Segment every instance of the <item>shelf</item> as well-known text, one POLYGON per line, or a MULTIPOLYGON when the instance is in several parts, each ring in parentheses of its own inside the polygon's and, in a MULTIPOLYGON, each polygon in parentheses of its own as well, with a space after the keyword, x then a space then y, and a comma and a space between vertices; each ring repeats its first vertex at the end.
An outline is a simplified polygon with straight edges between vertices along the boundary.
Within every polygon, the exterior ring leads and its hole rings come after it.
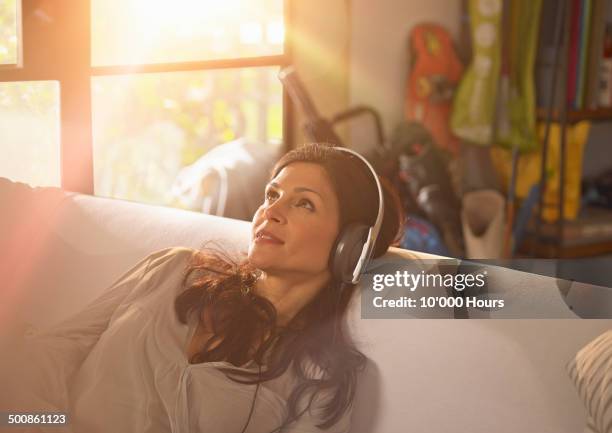
MULTIPOLYGON (((568 110, 567 117, 568 122, 573 123, 584 120, 601 121, 612 120, 612 107, 607 108, 590 109, 578 110, 568 110)), ((541 107, 536 110, 537 119, 542 121, 546 120, 547 109, 541 107)), ((553 112, 553 121, 560 122, 559 113, 556 108, 553 112)))
MULTIPOLYGON (((558 227, 556 222, 550 223, 543 222, 540 229, 540 239, 535 245, 535 257, 554 258, 558 255, 557 245, 561 250, 559 258, 571 258, 586 257, 612 253, 612 209, 588 206, 582 209, 578 218, 571 220, 566 220, 563 225, 563 234, 560 239, 557 232, 558 227)), ((529 254, 535 237, 535 225, 536 219, 534 214, 526 229, 524 244, 519 246, 519 254, 529 254)))

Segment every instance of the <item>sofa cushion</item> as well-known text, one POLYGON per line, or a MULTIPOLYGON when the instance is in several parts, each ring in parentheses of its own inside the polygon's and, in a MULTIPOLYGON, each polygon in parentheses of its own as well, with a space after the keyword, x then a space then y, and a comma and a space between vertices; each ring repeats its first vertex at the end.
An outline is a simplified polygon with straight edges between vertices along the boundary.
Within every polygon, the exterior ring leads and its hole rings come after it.
POLYGON ((598 433, 612 433, 612 329, 597 337, 580 350, 568 365, 569 374, 588 413, 588 427, 598 433))

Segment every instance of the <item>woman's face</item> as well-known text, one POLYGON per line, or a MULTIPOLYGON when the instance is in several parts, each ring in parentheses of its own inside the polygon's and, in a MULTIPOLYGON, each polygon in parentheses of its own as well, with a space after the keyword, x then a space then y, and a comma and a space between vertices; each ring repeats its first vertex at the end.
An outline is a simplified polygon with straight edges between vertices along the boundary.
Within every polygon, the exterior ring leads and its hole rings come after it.
POLYGON ((339 203, 331 182, 324 168, 318 164, 303 162, 294 162, 285 167, 266 186, 264 203, 259 207, 253 218, 248 256, 253 265, 269 274, 283 274, 299 276, 319 275, 326 272, 329 276, 328 260, 331 249, 339 231, 340 217, 339 203))

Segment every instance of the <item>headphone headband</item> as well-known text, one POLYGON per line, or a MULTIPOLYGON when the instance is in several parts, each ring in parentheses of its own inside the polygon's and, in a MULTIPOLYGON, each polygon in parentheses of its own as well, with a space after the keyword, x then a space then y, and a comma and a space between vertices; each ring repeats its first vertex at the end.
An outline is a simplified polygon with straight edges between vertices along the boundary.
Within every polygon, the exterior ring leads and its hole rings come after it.
POLYGON ((357 263, 353 272, 353 277, 351 283, 356 284, 359 280, 360 275, 369 261, 373 252, 374 246, 378 237, 383 220, 384 212, 384 202, 382 186, 376 172, 373 167, 365 157, 354 151, 343 147, 332 147, 334 149, 351 154, 361 160, 368 168, 372 175, 376 184, 379 198, 377 216, 374 225, 369 228, 367 238, 357 263))

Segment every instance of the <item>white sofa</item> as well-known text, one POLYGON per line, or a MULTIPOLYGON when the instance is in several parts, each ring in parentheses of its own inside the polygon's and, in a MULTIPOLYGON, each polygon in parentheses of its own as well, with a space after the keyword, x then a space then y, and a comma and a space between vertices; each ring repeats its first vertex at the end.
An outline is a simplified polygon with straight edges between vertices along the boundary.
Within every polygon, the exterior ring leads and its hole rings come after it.
MULTIPOLYGON (((525 304, 563 319, 535 320, 452 320, 452 313, 432 311, 432 317, 449 317, 445 319, 361 319, 359 298, 352 304, 348 325, 360 348, 369 358, 368 366, 359 383, 352 429, 354 433, 378 432, 391 433, 416 432, 430 433, 455 432, 483 433, 498 432, 576 433, 583 431, 585 416, 583 407, 565 372, 565 366, 579 348, 611 326, 611 320, 580 320, 566 307, 552 279, 508 270, 504 278, 524 294, 533 293, 536 297, 525 304)), ((96 297, 137 260, 156 250, 179 245, 199 248, 206 240, 217 239, 240 250, 247 247, 250 225, 245 222, 172 209, 65 192, 56 188, 32 188, 0 177, 0 279, 1 283, 0 322, 4 341, 27 326, 45 327, 73 313, 96 297)), ((439 258, 395 249, 373 265, 373 269, 389 271, 426 263, 413 260, 439 258)))

